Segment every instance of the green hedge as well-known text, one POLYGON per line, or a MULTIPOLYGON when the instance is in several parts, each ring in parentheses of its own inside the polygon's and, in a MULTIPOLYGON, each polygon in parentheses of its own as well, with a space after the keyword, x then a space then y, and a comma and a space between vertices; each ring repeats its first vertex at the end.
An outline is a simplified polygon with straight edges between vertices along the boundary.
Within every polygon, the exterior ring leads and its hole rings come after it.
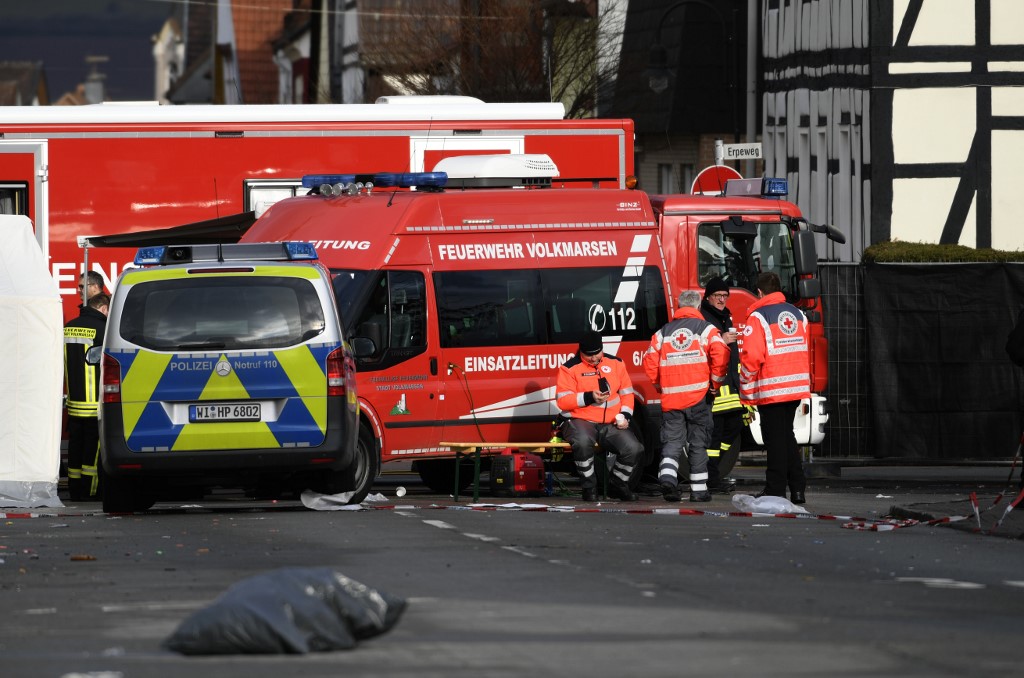
POLYGON ((959 245, 946 245, 887 241, 874 244, 864 250, 862 261, 866 263, 923 263, 946 262, 1024 262, 1024 251, 1004 251, 987 248, 977 249, 959 245))

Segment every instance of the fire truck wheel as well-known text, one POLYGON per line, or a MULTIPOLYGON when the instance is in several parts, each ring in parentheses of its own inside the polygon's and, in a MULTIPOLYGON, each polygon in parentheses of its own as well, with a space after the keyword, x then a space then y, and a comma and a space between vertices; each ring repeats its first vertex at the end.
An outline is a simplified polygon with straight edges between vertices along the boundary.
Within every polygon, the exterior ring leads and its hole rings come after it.
POLYGON ((102 493, 102 508, 105 513, 128 513, 147 510, 153 506, 155 499, 145 490, 145 485, 136 480, 113 477, 106 475, 103 480, 102 493))
MULTIPOLYGON (((453 493, 455 480, 455 459, 444 459, 440 460, 417 460, 416 468, 424 484, 433 492, 438 494, 449 495, 453 493)), ((469 460, 463 460, 460 468, 459 481, 459 493, 463 491, 471 485, 473 478, 473 463, 469 460)))

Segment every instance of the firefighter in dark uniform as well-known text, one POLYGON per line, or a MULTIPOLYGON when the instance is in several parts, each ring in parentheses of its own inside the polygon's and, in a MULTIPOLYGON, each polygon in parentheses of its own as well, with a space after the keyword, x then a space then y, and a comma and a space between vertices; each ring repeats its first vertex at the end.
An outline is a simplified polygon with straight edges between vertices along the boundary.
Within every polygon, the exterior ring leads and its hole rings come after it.
POLYGON ((67 386, 68 436, 68 482, 69 494, 72 501, 99 499, 100 493, 99 432, 97 419, 100 388, 100 366, 85 363, 85 353, 93 346, 101 346, 103 342, 108 307, 110 302, 109 296, 101 292, 92 296, 82 307, 78 317, 68 322, 64 328, 64 346, 65 378, 67 386))
POLYGON ((714 325, 720 332, 723 340, 730 349, 730 355, 726 380, 721 386, 717 396, 709 392, 708 397, 711 403, 714 427, 707 451, 708 457, 708 487, 713 492, 729 492, 735 485, 735 479, 723 477, 722 468, 727 473, 733 467, 740 451, 740 436, 744 424, 746 409, 739 397, 739 353, 736 333, 731 314, 727 306, 731 287, 721 278, 714 278, 707 283, 700 309, 703 318, 714 325))

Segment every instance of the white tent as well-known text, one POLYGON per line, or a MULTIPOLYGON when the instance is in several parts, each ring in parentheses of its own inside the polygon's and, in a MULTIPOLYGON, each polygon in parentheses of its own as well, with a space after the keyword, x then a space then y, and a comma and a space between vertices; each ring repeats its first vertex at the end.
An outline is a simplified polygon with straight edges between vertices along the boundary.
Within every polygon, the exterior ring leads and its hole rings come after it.
POLYGON ((4 357, 0 371, 0 507, 61 507, 57 489, 59 480, 63 373, 63 323, 61 303, 58 290, 48 271, 48 266, 34 237, 30 220, 23 216, 0 215, 0 352, 4 357))

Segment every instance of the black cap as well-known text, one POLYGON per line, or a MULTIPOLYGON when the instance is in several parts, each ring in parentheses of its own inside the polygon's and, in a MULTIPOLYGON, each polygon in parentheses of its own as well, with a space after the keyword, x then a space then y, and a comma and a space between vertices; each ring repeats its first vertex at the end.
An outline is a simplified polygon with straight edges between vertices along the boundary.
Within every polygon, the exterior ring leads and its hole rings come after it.
POLYGON ((588 355, 593 355, 603 350, 603 341, 601 336, 598 332, 592 331, 588 331, 583 334, 579 343, 579 349, 581 353, 588 355))
POLYGON ((730 292, 730 286, 719 276, 708 281, 705 288, 704 298, 708 298, 713 294, 719 292, 730 292))

